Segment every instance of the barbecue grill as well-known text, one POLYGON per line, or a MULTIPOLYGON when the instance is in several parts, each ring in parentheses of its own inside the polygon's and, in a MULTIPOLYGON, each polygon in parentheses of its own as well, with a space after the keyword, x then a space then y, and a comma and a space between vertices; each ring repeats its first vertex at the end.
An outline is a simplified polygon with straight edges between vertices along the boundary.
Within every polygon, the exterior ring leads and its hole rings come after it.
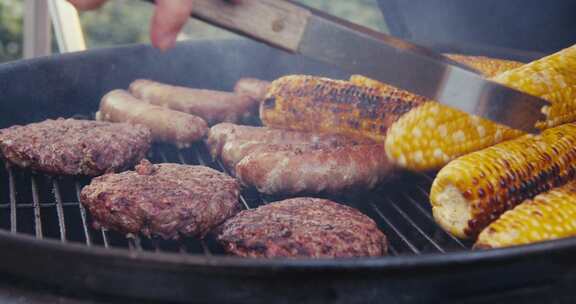
MULTIPOLYGON (((371 193, 361 193, 333 199, 357 208, 375 220, 390 239, 390 257, 325 260, 248 259, 226 256, 211 236, 203 241, 188 239, 169 241, 124 235, 92 227, 90 216, 78 201, 79 190, 89 182, 89 178, 50 176, 3 165, 0 176, 0 272, 33 282, 75 293, 103 294, 141 299, 204 302, 329 302, 344 303, 365 302, 414 303, 426 300, 444 300, 489 299, 526 290, 548 293, 574 283, 576 239, 568 239, 506 249, 470 251, 471 243, 453 238, 433 222, 427 197, 433 174, 402 174, 394 181, 371 193)), ((148 46, 138 45, 42 58, 0 65, 0 128, 58 117, 91 118, 98 105, 101 96, 112 89, 125 88, 136 78, 148 78, 172 84, 211 89, 230 90, 237 79, 247 76, 270 80, 285 74, 302 73, 345 79, 347 74, 330 67, 244 40, 185 42, 164 54, 148 46)), ((165 145, 155 145, 149 156, 152 161, 200 164, 223 170, 219 163, 212 161, 202 144, 183 150, 165 145)), ((260 196, 255 190, 246 189, 241 198, 244 208, 253 208, 278 198, 260 196)))

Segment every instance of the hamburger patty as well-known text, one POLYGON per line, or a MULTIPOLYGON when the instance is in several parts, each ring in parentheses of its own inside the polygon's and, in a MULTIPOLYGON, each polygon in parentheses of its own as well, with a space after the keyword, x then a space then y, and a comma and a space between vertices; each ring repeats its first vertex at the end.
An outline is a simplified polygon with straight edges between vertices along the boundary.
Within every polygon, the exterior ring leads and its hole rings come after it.
POLYGON ((117 172, 131 167, 143 158, 150 147, 151 141, 150 131, 142 126, 123 123, 114 123, 60 118, 56 120, 47 120, 22 126, 14 126, 0 130, 0 150, 4 158, 15 165, 53 174, 84 175, 94 176, 109 172, 117 172))
POLYGON ((234 217, 228 220, 220 227, 217 238, 227 252, 244 257, 306 257, 323 258, 346 257, 373 256, 385 255, 387 249, 387 240, 385 236, 378 228, 374 221, 357 210, 325 199, 310 198, 300 197, 272 203, 254 209, 242 211, 234 217))
POLYGON ((175 164, 152 164, 144 159, 133 171, 103 175, 92 180, 91 184, 81 190, 81 201, 89 210, 95 221, 95 225, 112 229, 125 233, 141 233, 147 236, 157 235, 167 239, 176 239, 181 235, 203 237, 213 228, 238 212, 239 185, 233 178, 207 167, 175 164))

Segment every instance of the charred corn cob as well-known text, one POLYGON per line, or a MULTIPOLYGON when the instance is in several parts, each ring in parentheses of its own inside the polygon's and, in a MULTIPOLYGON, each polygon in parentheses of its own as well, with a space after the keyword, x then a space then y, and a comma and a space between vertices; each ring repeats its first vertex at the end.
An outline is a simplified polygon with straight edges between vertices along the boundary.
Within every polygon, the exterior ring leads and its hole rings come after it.
MULTIPOLYGON (((427 104, 409 112, 391 126, 385 145, 386 153, 391 161, 403 167, 418 171, 437 169, 456 157, 487 147, 502 141, 520 136, 521 132, 477 118, 456 110, 450 110, 439 104, 427 104)), ((537 128, 545 128, 576 120, 576 60, 576 45, 555 54, 503 73, 493 78, 493 80, 551 101, 551 105, 542 109, 548 120, 537 124, 537 128)), ((502 64, 500 68, 508 68, 514 65, 502 64)))
POLYGON ((390 125, 402 115, 414 107, 423 103, 425 99, 392 87, 386 88, 386 94, 382 93, 384 89, 354 85, 349 82, 317 77, 297 75, 293 75, 280 78, 272 82, 265 100, 261 103, 260 114, 261 120, 266 126, 293 130, 338 133, 356 137, 368 138, 382 142, 390 125))
POLYGON ((481 56, 471 56, 455 54, 446 54, 444 55, 455 61, 469 66, 476 69, 484 76, 489 78, 501 74, 502 72, 510 70, 519 67, 523 65, 522 63, 517 61, 497 59, 481 56))
POLYGON ((568 124, 549 129, 537 136, 527 135, 461 157, 451 162, 440 171, 433 182, 430 197, 433 213, 436 220, 443 228, 457 237, 466 238, 474 237, 491 222, 504 212, 512 208, 524 200, 531 198, 540 193, 564 184, 575 177, 576 169, 576 124, 568 124))
POLYGON ((513 246, 567 237, 576 236, 576 182, 572 181, 564 186, 550 190, 550 191, 537 196, 533 199, 525 201, 513 209, 506 212, 498 219, 492 223, 480 233, 474 248, 493 248, 513 246))

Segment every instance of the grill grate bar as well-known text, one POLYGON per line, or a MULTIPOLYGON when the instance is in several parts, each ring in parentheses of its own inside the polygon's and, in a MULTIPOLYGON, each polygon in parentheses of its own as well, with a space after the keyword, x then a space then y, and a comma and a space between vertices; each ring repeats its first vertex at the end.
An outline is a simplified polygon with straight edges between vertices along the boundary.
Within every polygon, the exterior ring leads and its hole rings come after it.
MULTIPOLYGON (((45 202, 39 201, 38 205, 42 208, 50 208, 55 207, 61 203, 53 202, 45 202)), ((30 208, 34 207, 34 203, 20 201, 17 205, 17 208, 21 209, 24 208, 30 208)), ((80 202, 76 201, 62 201, 61 204, 63 207, 78 206, 80 202)), ((0 209, 5 209, 12 208, 11 203, 1 203, 0 205, 0 209)))
POLYGON ((370 203, 370 204, 372 208, 379 216, 391 229, 408 248, 415 254, 420 254, 420 252, 407 238, 384 214, 374 203, 370 203))
POLYGON ((63 242, 67 242, 66 235, 66 228, 65 223, 64 212, 62 202, 62 198, 60 189, 58 181, 56 179, 52 179, 52 183, 54 196, 56 201, 56 208, 58 220, 60 236, 60 240, 63 242))
POLYGON ((201 240, 200 243, 201 241, 201 246, 204 253, 204 254, 208 256, 212 256, 212 254, 205 240, 201 240))
POLYGON ((100 228, 101 233, 103 241, 104 246, 105 248, 109 248, 109 244, 108 233, 106 228, 100 228))
POLYGON ((32 192, 32 196, 34 204, 34 216, 35 230, 36 238, 41 239, 43 239, 43 234, 41 216, 39 201, 39 194, 38 187, 36 179, 36 176, 32 175, 30 179, 31 183, 32 192))
POLYGON ((128 241, 128 245, 130 250, 137 251, 142 251, 141 239, 138 235, 130 234, 126 236, 126 237, 128 241))
POLYGON ((12 168, 8 166, 5 166, 6 169, 8 173, 9 181, 9 195, 10 205, 10 228, 12 233, 16 233, 17 231, 17 219, 16 196, 16 188, 14 178, 14 174, 12 168))
POLYGON ((442 247, 435 242, 432 237, 431 237, 420 228, 412 219, 391 200, 388 199, 388 201, 391 205, 402 217, 405 220, 421 235, 433 246, 440 252, 444 253, 445 251, 442 247))
MULTIPOLYGON (((409 202, 427 218, 431 221, 435 223, 435 221, 431 214, 426 210, 409 195, 405 194, 404 193, 405 199, 409 202)), ((466 248, 466 247, 460 240, 449 233, 444 231, 443 229, 439 229, 459 246, 462 248, 466 248)))
POLYGON ((81 189, 80 185, 76 180, 75 184, 75 188, 76 196, 77 197, 79 210, 81 217, 82 226, 85 238, 85 241, 87 246, 91 246, 92 242, 88 229, 86 212, 84 207, 80 202, 80 195, 81 189))
MULTIPOLYGON (((220 160, 216 160, 216 164, 217 164, 219 170, 231 176, 233 176, 221 162, 220 160)), ((240 198, 240 200, 241 202, 247 210, 252 209, 245 197, 241 193, 240 198)))
POLYGON ((159 154, 160 158, 163 163, 168 163, 168 160, 165 154, 161 149, 159 152, 159 154))

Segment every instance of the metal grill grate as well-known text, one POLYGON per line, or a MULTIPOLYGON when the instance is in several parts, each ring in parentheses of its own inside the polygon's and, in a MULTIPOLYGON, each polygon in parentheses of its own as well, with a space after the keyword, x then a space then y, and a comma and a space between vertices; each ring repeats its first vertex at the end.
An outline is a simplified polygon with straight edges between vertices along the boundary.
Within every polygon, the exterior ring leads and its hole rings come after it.
MULTIPOLYGON (((125 236, 117 232, 92 228, 90 215, 79 202, 80 189, 91 181, 87 178, 54 177, 6 166, 0 173, 0 184, 4 188, 0 192, 0 228, 16 233, 24 233, 33 235, 39 239, 47 238, 58 239, 62 242, 79 242, 89 246, 124 248, 131 250, 159 251, 186 254, 196 254, 215 255, 224 253, 211 236, 201 241, 189 238, 178 241, 169 241, 131 235, 125 236)), ((373 193, 362 193, 347 197, 331 197, 336 201, 353 206, 374 219, 389 238, 391 255, 441 253, 468 249, 472 244, 456 239, 436 225, 432 217, 428 200, 428 191, 433 177, 426 175, 405 175, 394 182, 373 193)), ((197 145, 185 150, 178 150, 171 146, 158 145, 154 147, 148 156, 153 163, 168 162, 207 166, 223 171, 223 166, 218 162, 212 161, 204 145, 197 145)), ((281 198, 265 197, 253 190, 246 190, 242 192, 241 201, 244 208, 252 208, 281 198)))

